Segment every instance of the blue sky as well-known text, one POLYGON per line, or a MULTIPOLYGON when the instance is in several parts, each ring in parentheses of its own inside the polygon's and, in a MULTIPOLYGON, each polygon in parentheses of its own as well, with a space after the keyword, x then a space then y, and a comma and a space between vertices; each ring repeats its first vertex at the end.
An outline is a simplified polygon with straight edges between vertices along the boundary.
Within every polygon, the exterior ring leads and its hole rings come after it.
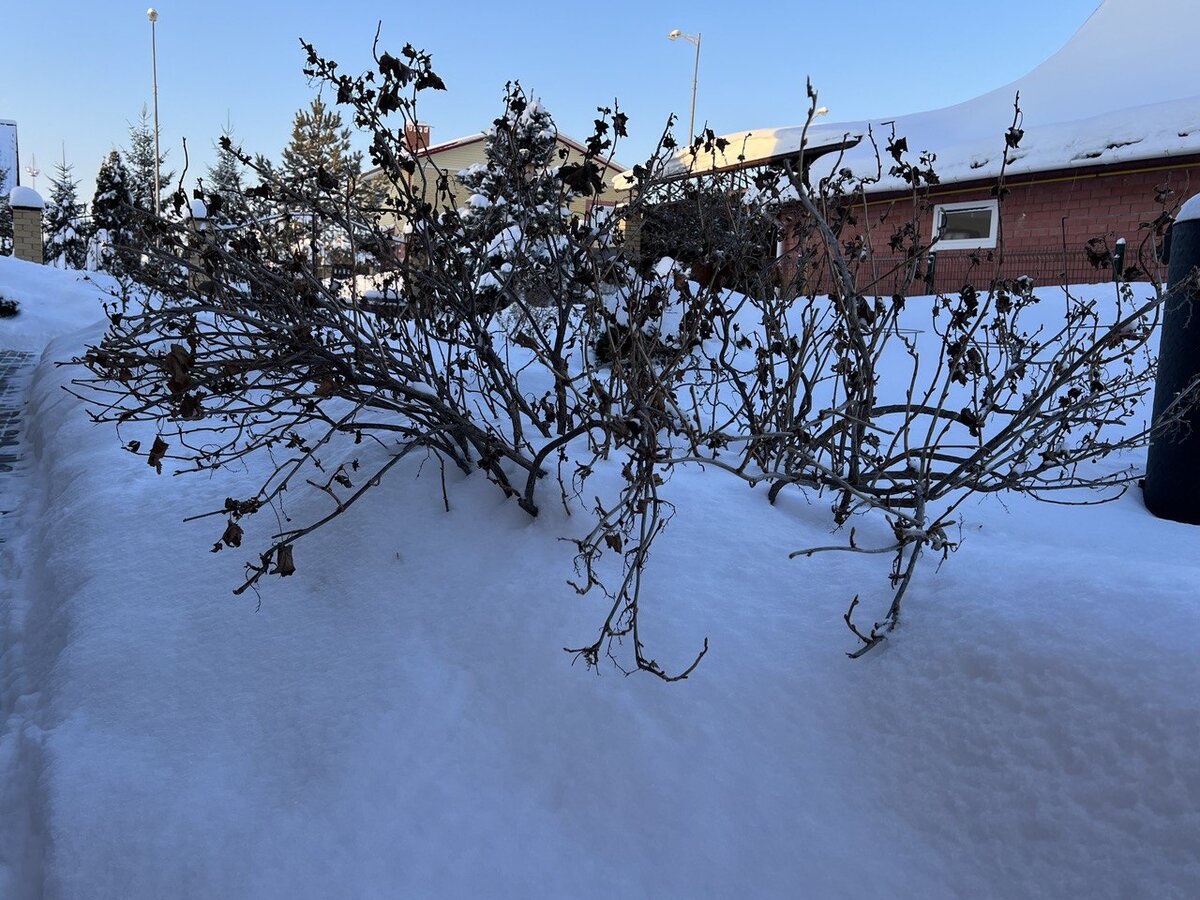
MULTIPOLYGON (((630 165, 651 148, 668 112, 678 112, 686 125, 693 55, 691 45, 665 39, 672 27, 703 34, 697 121, 708 120, 717 132, 795 123, 803 117, 805 76, 812 76, 833 122, 934 108, 969 98, 1022 75, 1061 46, 1097 5, 1098 0, 1008 0, 1002 9, 950 0, 841 0, 706 2, 497 3, 468 0, 453 3, 307 2, 233 2, 229 0, 160 0, 158 31, 160 113, 170 166, 179 170, 187 137, 192 176, 203 172, 226 117, 245 148, 277 156, 288 137, 292 115, 314 92, 301 74, 300 35, 348 68, 367 65, 376 21, 383 20, 383 47, 399 48, 406 40, 429 51, 450 89, 423 110, 436 142, 480 130, 496 115, 504 81, 518 77, 546 102, 563 132, 585 135, 595 107, 617 98, 630 117, 631 139, 617 156, 630 165)), ((18 120, 23 167, 36 155, 42 189, 64 146, 90 200, 94 174, 105 151, 126 141, 127 124, 150 99, 149 27, 144 0, 67 0, 55 4, 5 3, 0 13, 0 30, 25 37, 8 41, 0 60, 0 119, 18 120)))

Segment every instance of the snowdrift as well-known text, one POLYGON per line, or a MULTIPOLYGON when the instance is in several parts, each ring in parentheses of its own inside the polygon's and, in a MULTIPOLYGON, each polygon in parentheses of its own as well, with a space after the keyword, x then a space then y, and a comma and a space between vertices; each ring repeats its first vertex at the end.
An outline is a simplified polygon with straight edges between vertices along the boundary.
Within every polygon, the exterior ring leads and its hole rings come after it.
MULTIPOLYGON (((576 521, 550 505, 533 521, 481 479, 448 474, 451 512, 444 512, 437 465, 408 460, 357 510, 297 549, 298 574, 266 583, 261 598, 232 596, 245 556, 235 549, 211 555, 212 526, 181 519, 236 495, 251 473, 226 470, 208 482, 156 474, 62 391, 73 371, 53 367, 100 334, 95 325, 51 341, 32 379, 25 441, 30 455, 13 540, 0 546, 0 802, 0 897, 285 898, 429 896, 1182 897, 1200 894, 1199 634, 1200 532, 1149 517, 1135 494, 1102 508, 1075 508, 991 499, 968 508, 960 552, 918 576, 904 626, 886 647, 853 664, 842 653, 855 645, 840 620, 850 596, 885 597, 887 560, 831 556, 788 562, 788 551, 827 541, 828 512, 786 492, 775 507, 736 480, 682 470, 666 487, 680 512, 657 543, 647 575, 643 633, 665 665, 689 658, 706 635, 712 649, 691 680, 678 685, 574 667, 560 648, 592 635, 598 603, 566 587, 576 521)), ((26 311, 70 295, 76 284, 54 269, 18 273, 0 259, 0 290, 13 290, 26 311)))

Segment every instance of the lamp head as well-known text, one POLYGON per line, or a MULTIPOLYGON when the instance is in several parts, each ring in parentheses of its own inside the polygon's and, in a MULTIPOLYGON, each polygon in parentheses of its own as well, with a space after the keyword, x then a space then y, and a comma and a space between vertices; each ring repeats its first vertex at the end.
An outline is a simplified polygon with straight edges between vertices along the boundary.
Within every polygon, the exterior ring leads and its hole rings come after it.
POLYGON ((158 12, 152 7, 147 10, 147 17, 152 23, 157 21, 158 17, 158 12))
POLYGON ((680 29, 675 29, 668 33, 668 38, 671 40, 675 40, 679 38, 684 35, 680 29))

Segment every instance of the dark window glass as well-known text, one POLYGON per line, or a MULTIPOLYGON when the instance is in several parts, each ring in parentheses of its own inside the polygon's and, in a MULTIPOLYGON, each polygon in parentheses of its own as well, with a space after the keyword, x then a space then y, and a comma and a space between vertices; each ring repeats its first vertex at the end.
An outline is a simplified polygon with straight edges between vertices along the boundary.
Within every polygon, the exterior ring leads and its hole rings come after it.
POLYGON ((991 226, 993 211, 990 207, 971 209, 945 210, 941 212, 939 240, 988 240, 991 235, 991 226))

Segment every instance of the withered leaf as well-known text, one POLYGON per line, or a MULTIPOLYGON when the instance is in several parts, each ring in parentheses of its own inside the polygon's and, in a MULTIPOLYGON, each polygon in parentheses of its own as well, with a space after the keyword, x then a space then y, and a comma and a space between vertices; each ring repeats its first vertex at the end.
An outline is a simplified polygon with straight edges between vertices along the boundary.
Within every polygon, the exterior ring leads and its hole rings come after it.
POLYGON ((295 567, 293 559, 292 545, 281 545, 276 552, 275 565, 270 574, 277 574, 283 577, 291 576, 295 571, 295 567))
POLYGON ((204 411, 199 394, 186 394, 182 399, 179 409, 179 415, 185 419, 199 419, 204 417, 204 411))
POLYGON ((162 461, 169 446, 160 436, 156 436, 147 459, 148 465, 154 467, 157 473, 161 475, 162 469, 162 461))
POLYGON ((230 519, 224 532, 221 538, 221 543, 229 547, 240 547, 244 532, 243 528, 231 519, 230 519))
POLYGON ((168 374, 168 384, 173 395, 177 396, 185 392, 191 385, 191 380, 188 373, 193 363, 191 354, 181 344, 172 344, 170 350, 164 358, 163 365, 168 374))

